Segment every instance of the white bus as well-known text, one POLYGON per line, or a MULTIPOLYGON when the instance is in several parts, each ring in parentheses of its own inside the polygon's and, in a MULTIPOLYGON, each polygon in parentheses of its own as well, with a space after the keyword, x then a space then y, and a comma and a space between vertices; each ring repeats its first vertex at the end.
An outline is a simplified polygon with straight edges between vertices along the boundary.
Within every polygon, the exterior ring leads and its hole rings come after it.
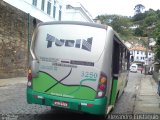
POLYGON ((49 22, 45 23, 40 23, 34 33, 31 44, 31 54, 33 59, 31 63, 30 69, 28 71, 27 98, 28 103, 33 104, 37 104, 49 106, 53 108, 59 108, 68 109, 76 111, 99 115, 105 115, 109 112, 110 108, 114 106, 116 99, 120 96, 124 89, 127 83, 128 70, 129 64, 129 51, 125 45, 123 44, 118 36, 111 27, 94 23, 78 22, 49 22))

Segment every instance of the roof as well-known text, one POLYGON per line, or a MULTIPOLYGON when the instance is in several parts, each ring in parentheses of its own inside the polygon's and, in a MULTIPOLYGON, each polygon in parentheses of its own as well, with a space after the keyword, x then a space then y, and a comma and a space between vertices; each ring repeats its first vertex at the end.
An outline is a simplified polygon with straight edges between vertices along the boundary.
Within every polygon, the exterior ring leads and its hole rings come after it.
POLYGON ((128 50, 133 50, 142 51, 146 51, 146 48, 142 46, 135 46, 131 48, 128 50))

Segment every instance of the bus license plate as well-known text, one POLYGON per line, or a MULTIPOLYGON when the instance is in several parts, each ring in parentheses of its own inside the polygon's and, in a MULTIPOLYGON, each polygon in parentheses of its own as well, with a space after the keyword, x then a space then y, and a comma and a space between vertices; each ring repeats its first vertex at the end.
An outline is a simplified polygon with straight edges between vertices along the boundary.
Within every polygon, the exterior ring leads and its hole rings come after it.
POLYGON ((68 102, 60 101, 54 101, 54 105, 57 106, 68 107, 68 102))

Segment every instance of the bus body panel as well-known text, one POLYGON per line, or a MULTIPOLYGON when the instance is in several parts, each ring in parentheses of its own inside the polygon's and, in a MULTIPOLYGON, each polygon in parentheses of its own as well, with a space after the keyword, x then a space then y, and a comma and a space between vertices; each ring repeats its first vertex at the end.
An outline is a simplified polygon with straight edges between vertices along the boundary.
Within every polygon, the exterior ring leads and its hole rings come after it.
POLYGON ((32 69, 32 73, 35 73, 32 80, 32 85, 27 88, 27 102, 31 104, 37 104, 46 105, 54 107, 58 107, 68 109, 100 115, 106 114, 107 108, 110 104, 114 105, 118 90, 122 88, 122 85, 119 85, 119 79, 124 79, 120 77, 115 79, 113 79, 112 67, 113 65, 112 55, 113 57, 113 45, 114 37, 115 33, 111 27, 105 27, 101 25, 79 22, 54 22, 52 23, 43 23, 39 25, 36 31, 32 41, 31 48, 31 54, 33 58, 31 67, 32 69), (102 73, 107 77, 105 97, 100 98, 97 97, 99 83, 102 73), (33 62, 36 61, 36 63, 33 62))
POLYGON ((66 97, 80 99, 93 100, 96 98, 97 88, 101 71, 101 68, 97 68, 100 66, 95 67, 97 63, 102 64, 103 63, 99 63, 99 59, 101 58, 104 51, 106 33, 105 29, 90 27, 92 26, 72 25, 73 24, 65 25, 54 24, 52 25, 48 25, 40 26, 37 33, 36 37, 35 46, 34 50, 36 55, 39 62, 39 72, 37 77, 33 78, 33 90, 35 91, 53 95, 66 97))

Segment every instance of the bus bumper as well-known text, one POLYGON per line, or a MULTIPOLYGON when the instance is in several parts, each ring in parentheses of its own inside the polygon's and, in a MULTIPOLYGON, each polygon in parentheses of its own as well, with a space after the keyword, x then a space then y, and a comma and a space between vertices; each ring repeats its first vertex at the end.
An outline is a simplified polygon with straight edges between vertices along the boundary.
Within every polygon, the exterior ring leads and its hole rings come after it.
POLYGON ((54 96, 46 94, 36 92, 29 88, 27 88, 27 102, 30 104, 36 104, 50 106, 54 108, 54 107, 57 108, 62 108, 70 110, 74 110, 75 111, 88 113, 98 115, 104 115, 106 112, 106 108, 107 98, 105 97, 100 99, 90 100, 83 100, 71 98, 67 98, 58 96, 54 96), (62 106, 63 104, 59 106, 60 105, 55 105, 55 101, 59 101, 63 103, 67 103, 67 106, 62 106))

